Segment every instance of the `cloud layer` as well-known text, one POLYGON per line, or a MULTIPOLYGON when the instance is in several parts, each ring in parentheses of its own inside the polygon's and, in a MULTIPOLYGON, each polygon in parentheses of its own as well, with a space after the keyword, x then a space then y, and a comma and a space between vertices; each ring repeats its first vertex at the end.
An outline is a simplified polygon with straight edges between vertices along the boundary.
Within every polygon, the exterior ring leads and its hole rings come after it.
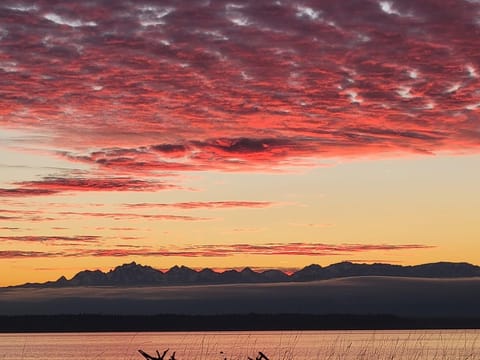
MULTIPOLYGON (((240 4, 223 1, 167 1, 160 3, 120 1, 113 3, 99 0, 80 4, 67 4, 57 1, 10 1, 2 2, 0 13, 0 61, 2 106, 0 121, 3 127, 42 133, 60 149, 56 156, 120 174, 213 169, 226 171, 271 170, 275 167, 296 165, 300 158, 350 157, 404 152, 415 153, 459 152, 479 147, 478 119, 480 108, 478 35, 480 31, 480 4, 474 1, 456 0, 446 3, 435 1, 343 1, 335 4, 321 1, 265 2, 245 1, 240 4)), ((1 191, 2 196, 48 194, 51 188, 22 188, 1 191)), ((85 190, 82 184, 75 189, 85 190)))
POLYGON ((0 188, 0 197, 24 197, 37 196, 54 195, 66 192, 78 192, 105 191, 109 192, 116 191, 155 191, 178 188, 178 187, 170 184, 166 184, 158 181, 134 179, 127 177, 106 177, 102 178, 66 177, 46 177, 41 180, 33 181, 24 181, 13 184, 17 187, 7 188, 0 188))
MULTIPOLYGON (((471 0, 258 1, 198 0, 65 2, 58 0, 2 0, 0 6, 0 153, 6 153, 1 165, 8 172, 0 181, 0 241, 13 245, 0 252, 0 258, 80 256, 84 257, 151 256, 218 257, 253 255, 333 256, 360 252, 422 249, 425 245, 335 245, 301 242, 297 243, 273 233, 244 244, 247 233, 263 232, 261 219, 229 218, 223 225, 193 229, 193 221, 213 220, 204 213, 209 210, 244 209, 257 211, 286 203, 271 201, 247 201, 243 191, 204 193, 195 199, 173 191, 193 189, 181 186, 200 172, 275 172, 331 164, 333 159, 477 152, 480 148, 480 2, 471 0), (188 236, 199 236, 199 245, 154 247, 160 234, 171 234, 166 241, 184 243, 185 237, 172 224, 156 225, 152 237, 143 234, 145 219, 152 228, 154 221, 189 221, 188 236), (112 228, 136 229, 145 239, 129 247, 112 243, 112 228), (34 242, 60 245, 52 253, 40 245, 26 252, 25 248, 34 242), (96 228, 100 238, 74 238, 70 232, 81 234, 96 228), (90 244, 64 251, 59 247, 68 242, 90 244), (52 231, 58 236, 45 237, 30 233, 52 231), (93 204, 106 202, 103 213, 93 204), (232 240, 223 240, 230 233, 232 240)), ((337 230, 337 221, 324 214, 317 219, 278 217, 277 225, 289 224, 302 230, 337 230)), ((322 242, 356 241, 357 237, 338 237, 321 238, 322 242)), ((130 237, 119 237, 119 242, 134 240, 130 237)), ((283 193, 277 199, 286 199, 290 194, 283 193)))
MULTIPOLYGON (((321 256, 344 255, 377 251, 395 251, 428 249, 433 247, 431 246, 416 244, 397 245, 389 244, 342 244, 338 245, 317 243, 300 243, 245 244, 228 244, 177 246, 173 244, 158 248, 130 245, 123 246, 119 245, 113 248, 98 246, 94 248, 76 248, 59 252, 41 252, 7 251, 0 253, 0 258, 11 258, 24 257, 28 253, 32 253, 36 257, 121 257, 142 256, 175 257, 193 258, 198 257, 225 257, 239 255, 254 255, 269 256, 282 255, 305 256, 321 256)), ((100 241, 100 237, 92 236, 62 237, 54 236, 39 236, 35 237, 12 236, 8 237, 0 237, 0 241, 39 242, 63 243, 67 241, 74 244, 89 243, 95 243, 100 241)))
POLYGON ((198 202, 190 201, 192 202, 168 203, 138 203, 124 204, 125 207, 130 208, 176 208, 184 210, 197 209, 217 209, 240 208, 261 208, 273 206, 278 204, 277 203, 262 201, 208 201, 198 202))

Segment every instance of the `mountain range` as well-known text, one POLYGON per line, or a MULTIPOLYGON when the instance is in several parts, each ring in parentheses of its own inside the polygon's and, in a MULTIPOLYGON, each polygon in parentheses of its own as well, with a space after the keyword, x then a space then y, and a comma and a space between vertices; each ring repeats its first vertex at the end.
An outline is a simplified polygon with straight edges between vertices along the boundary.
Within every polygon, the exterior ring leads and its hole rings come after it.
POLYGON ((236 284, 245 283, 249 284, 264 283, 304 282, 348 277, 369 276, 428 278, 455 278, 480 277, 480 267, 467 263, 440 262, 411 266, 404 266, 378 263, 370 264, 363 264, 348 262, 341 262, 324 267, 314 264, 310 265, 290 274, 278 270, 254 271, 248 267, 240 271, 232 270, 217 272, 207 268, 199 271, 194 270, 185 266, 175 266, 164 272, 149 266, 141 265, 134 262, 118 266, 106 273, 99 270, 85 270, 78 273, 69 280, 64 275, 57 280, 43 283, 28 283, 14 287, 45 288, 53 288, 87 286, 111 286, 120 287, 143 286, 194 285, 227 284, 236 284))

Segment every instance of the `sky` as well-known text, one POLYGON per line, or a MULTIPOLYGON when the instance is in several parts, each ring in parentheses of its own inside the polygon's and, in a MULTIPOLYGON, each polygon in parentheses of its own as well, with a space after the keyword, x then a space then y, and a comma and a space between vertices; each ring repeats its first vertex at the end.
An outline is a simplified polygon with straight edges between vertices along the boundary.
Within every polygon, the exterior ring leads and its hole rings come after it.
POLYGON ((0 10, 0 286, 68 277, 83 269, 108 269, 131 260, 163 270, 179 264, 195 268, 278 268, 287 271, 315 263, 322 265, 343 261, 412 264, 443 261, 480 263, 480 45, 480 1, 472 0, 212 1, 108 1, 2 0, 0 10))

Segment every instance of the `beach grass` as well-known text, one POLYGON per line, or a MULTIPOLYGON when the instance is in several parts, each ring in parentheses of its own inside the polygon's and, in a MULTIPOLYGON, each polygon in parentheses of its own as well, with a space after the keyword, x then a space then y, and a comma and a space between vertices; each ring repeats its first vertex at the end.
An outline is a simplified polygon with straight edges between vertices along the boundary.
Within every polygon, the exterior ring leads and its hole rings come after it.
MULTIPOLYGON (((302 340, 302 333, 283 338, 280 334, 276 344, 264 344, 252 334, 232 342, 228 348, 222 349, 215 343, 215 339, 204 337, 197 345, 190 348, 186 345, 176 353, 175 360, 267 360, 259 354, 265 354, 267 359, 272 360, 480 360, 480 348, 479 335, 472 336, 464 332, 439 332, 434 334, 420 331, 413 331, 395 338, 390 334, 386 335, 381 332, 372 332, 368 338, 359 339, 350 337, 348 333, 344 336, 340 335, 326 340, 319 336, 316 344, 305 344, 302 340)), ((163 360, 171 360, 168 353, 163 360)))

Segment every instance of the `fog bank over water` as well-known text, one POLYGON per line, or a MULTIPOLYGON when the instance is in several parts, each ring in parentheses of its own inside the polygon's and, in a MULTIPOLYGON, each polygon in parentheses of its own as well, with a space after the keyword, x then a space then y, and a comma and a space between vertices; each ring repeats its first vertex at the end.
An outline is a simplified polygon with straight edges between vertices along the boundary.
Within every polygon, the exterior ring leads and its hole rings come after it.
POLYGON ((283 313, 329 314, 338 313, 363 314, 392 314, 406 316, 424 316, 459 317, 480 316, 480 308, 477 303, 480 298, 480 278, 456 279, 425 279, 378 277, 355 277, 303 283, 252 284, 123 288, 107 287, 87 287, 52 289, 16 288, 0 289, 0 315, 43 314, 77 314, 84 313, 144 315, 153 314, 182 314, 283 313))

